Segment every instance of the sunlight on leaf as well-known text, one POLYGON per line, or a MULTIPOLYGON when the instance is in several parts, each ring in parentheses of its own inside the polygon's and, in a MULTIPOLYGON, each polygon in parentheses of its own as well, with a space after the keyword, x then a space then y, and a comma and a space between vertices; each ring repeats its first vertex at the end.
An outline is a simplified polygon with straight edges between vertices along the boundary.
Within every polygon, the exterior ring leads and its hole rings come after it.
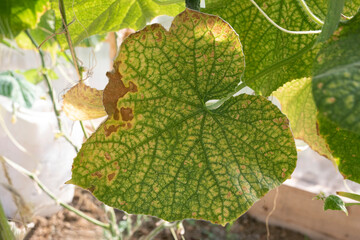
POLYGON ((42 13, 47 9, 48 0, 21 0, 13 1, 5 0, 7 1, 2 1, 0 9, 0 38, 4 36, 11 39, 14 38, 22 31, 29 28, 34 28, 38 22, 42 13))
POLYGON ((73 120, 88 120, 102 117, 107 116, 102 103, 102 99, 103 91, 92 88, 88 86, 83 83, 79 83, 71 88, 63 97, 63 110, 68 117, 73 120))
POLYGON ((230 99, 217 109, 209 111, 204 104, 211 99, 218 99, 234 91, 244 71, 244 57, 238 36, 228 24, 219 18, 187 9, 175 18, 169 32, 157 24, 148 26, 141 31, 131 35, 124 41, 114 65, 114 71, 108 74, 110 81, 107 95, 119 92, 116 96, 105 101, 109 117, 83 145, 73 164, 72 178, 69 182, 90 190, 99 199, 105 203, 130 213, 153 215, 171 221, 188 218, 203 219, 222 224, 232 221, 248 210, 254 202, 289 178, 295 167, 297 156, 295 145, 288 120, 275 105, 263 97, 243 94, 230 99))
MULTIPOLYGON (((75 20, 68 28, 74 44, 75 45, 79 44, 84 39, 96 34, 101 34, 126 28, 137 30, 142 28, 155 17, 159 15, 168 15, 173 16, 184 10, 185 2, 173 1, 169 1, 166 3, 157 3, 160 1, 148 0, 110 0, 106 1, 98 0, 94 1, 82 0, 64 0, 64 5, 67 16, 68 23, 75 20)), ((58 2, 57 0, 51 0, 51 4, 56 14, 56 29, 62 29, 62 22, 58 2)), ((58 38, 63 48, 68 48, 65 36, 59 36, 58 38)))

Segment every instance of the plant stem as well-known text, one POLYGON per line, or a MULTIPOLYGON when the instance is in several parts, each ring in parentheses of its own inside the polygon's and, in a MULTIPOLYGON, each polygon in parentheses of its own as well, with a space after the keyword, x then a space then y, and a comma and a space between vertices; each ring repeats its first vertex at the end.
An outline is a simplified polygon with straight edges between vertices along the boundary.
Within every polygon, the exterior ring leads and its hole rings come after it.
POLYGON ((79 216, 92 223, 105 229, 110 230, 110 225, 97 220, 87 215, 75 208, 63 202, 57 198, 56 197, 38 178, 38 177, 29 171, 19 165, 8 159, 2 156, 1 155, 0 159, 4 161, 16 170, 25 175, 34 181, 39 187, 42 190, 52 199, 58 204, 67 209, 73 212, 79 216))
POLYGON ((174 240, 178 240, 177 235, 173 227, 171 227, 170 230, 172 235, 174 239, 174 240))
POLYGON ((317 34, 321 33, 321 30, 317 30, 303 31, 294 31, 288 30, 280 26, 271 19, 260 7, 254 0, 250 0, 250 1, 260 12, 271 24, 280 30, 286 33, 293 34, 317 34))
POLYGON ((162 223, 157 227, 150 232, 143 240, 151 240, 163 230, 166 229, 175 227, 178 223, 178 221, 176 221, 171 223, 167 222, 164 222, 162 223))
POLYGON ((88 139, 88 135, 87 134, 84 126, 83 121, 79 120, 81 121, 79 121, 83 132, 85 138, 88 139))
POLYGON ((300 4, 305 12, 308 14, 313 21, 320 25, 324 25, 324 22, 317 17, 310 9, 307 5, 305 1, 306 0, 299 0, 300 4))
POLYGON ((337 195, 352 199, 352 200, 359 201, 360 203, 360 195, 352 193, 347 192, 343 192, 339 191, 341 192, 336 192, 337 195))
POLYGON ((200 11, 200 0, 185 0, 186 4, 186 7, 193 10, 200 11))
MULTIPOLYGON (((42 75, 47 85, 50 98, 52 102, 53 108, 54 111, 57 119, 57 123, 58 125, 59 131, 64 137, 74 148, 76 152, 78 152, 78 148, 77 147, 71 140, 63 131, 62 124, 60 116, 60 113, 57 107, 54 91, 52 86, 51 82, 46 73, 42 73, 42 75)), ((38 50, 41 60, 41 64, 43 68, 46 68, 44 57, 44 53, 40 48, 39 50, 38 45, 37 43, 30 33, 29 30, 25 30, 25 32, 33 44, 38 50)))
POLYGON ((59 8, 62 20, 63 26, 64 30, 65 28, 65 33, 67 41, 71 54, 73 60, 74 66, 78 75, 79 81, 82 82, 82 75, 78 65, 76 54, 73 47, 71 37, 69 32, 68 29, 66 17, 65 9, 64 5, 63 0, 59 0, 59 8))
POLYGON ((105 205, 105 210, 107 214, 109 220, 109 224, 110 226, 109 230, 113 238, 114 237, 118 237, 120 234, 118 230, 117 223, 117 221, 114 209, 112 207, 105 205))

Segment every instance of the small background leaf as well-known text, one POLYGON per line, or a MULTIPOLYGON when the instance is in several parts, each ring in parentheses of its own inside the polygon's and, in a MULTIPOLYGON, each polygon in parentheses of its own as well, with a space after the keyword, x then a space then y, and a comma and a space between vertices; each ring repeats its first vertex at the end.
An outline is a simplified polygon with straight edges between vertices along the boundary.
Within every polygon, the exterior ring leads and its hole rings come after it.
POLYGON ((73 120, 88 120, 102 117, 106 115, 102 102, 103 91, 92 88, 88 86, 81 82, 76 85, 69 90, 63 97, 63 110, 68 117, 73 120))
MULTIPOLYGON (((64 5, 67 15, 66 17, 69 24, 73 19, 77 20, 68 27, 74 45, 78 44, 84 39, 96 34, 103 34, 108 32, 115 31, 125 28, 131 28, 135 30, 138 30, 142 28, 153 18, 159 15, 168 15, 173 16, 185 9, 185 1, 180 2, 175 0, 166 2, 150 0, 111 0, 107 1, 97 0, 92 1, 84 0, 64 0, 64 5)), ((62 22, 57 0, 51 0, 52 9, 54 9, 56 13, 56 29, 62 29, 62 22)), ((57 36, 63 48, 68 48, 65 36, 57 36)))
POLYGON ((325 199, 324 204, 324 210, 340 210, 344 212, 345 212, 346 215, 348 215, 348 212, 345 206, 345 204, 338 196, 334 195, 330 195, 325 199))
MULTIPOLYGON (((56 38, 46 39, 51 35, 52 35, 55 30, 55 16, 53 10, 48 10, 41 16, 40 21, 34 29, 30 29, 29 31, 31 35, 38 44, 43 43, 41 47, 42 51, 43 50, 49 51, 54 58, 56 55, 56 51, 58 51, 58 44, 55 39, 56 38)), ((27 49, 36 49, 31 41, 25 32, 21 32, 15 39, 17 44, 20 48, 27 49)))
POLYGON ((21 72, 22 71, 17 71, 17 72, 25 77, 27 81, 28 81, 33 84, 37 84, 43 81, 44 80, 43 73, 47 74, 48 76, 51 80, 55 80, 58 79, 58 76, 53 69, 47 69, 39 68, 37 69, 31 69, 21 72))
POLYGON ((204 105, 209 99, 218 99, 234 91, 244 71, 244 58, 241 45, 237 35, 230 26, 218 17, 201 13, 187 9, 175 18, 169 32, 157 24, 149 26, 125 39, 122 45, 114 66, 114 71, 110 76, 110 81, 123 81, 124 87, 129 87, 131 81, 136 87, 136 91, 128 92, 117 101, 114 112, 83 145, 73 164, 72 177, 70 182, 91 190, 96 197, 107 204, 124 210, 130 213, 154 215, 169 221, 191 218, 202 219, 224 224, 237 218, 269 190, 278 186, 289 177, 295 167, 297 155, 294 142, 287 119, 276 106, 261 96, 250 96, 244 94, 229 100, 216 110, 210 111, 204 105))
POLYGON ((31 108, 35 100, 39 95, 40 89, 35 86, 27 81, 20 75, 10 71, 0 73, 0 95, 10 98, 13 102, 17 103, 22 106, 29 108, 31 108))

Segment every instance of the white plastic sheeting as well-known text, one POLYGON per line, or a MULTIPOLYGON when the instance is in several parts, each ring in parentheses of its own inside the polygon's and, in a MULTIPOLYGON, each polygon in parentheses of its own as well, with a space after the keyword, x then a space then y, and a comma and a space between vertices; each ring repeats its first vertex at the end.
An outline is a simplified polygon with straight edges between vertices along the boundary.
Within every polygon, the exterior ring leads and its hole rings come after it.
MULTIPOLYGON (((16 122, 12 123, 11 119, 13 114, 12 104, 10 100, 4 97, 0 96, 0 115, 3 126, 0 127, 0 155, 5 157, 17 163, 28 170, 36 174, 41 181, 61 200, 67 202, 71 202, 74 191, 74 186, 64 184, 71 176, 71 167, 73 159, 76 155, 74 148, 62 137, 55 138, 55 135, 58 131, 57 121, 50 101, 41 100, 37 100, 32 109, 18 108, 16 114, 16 122), (13 139, 9 136, 9 132, 12 135, 13 139), (3 129, 5 124, 7 129, 3 129)), ((26 176, 7 166, 8 171, 16 194, 20 195, 26 206, 21 206, 28 218, 32 215, 50 216, 61 208, 44 193, 26 176)), ((8 181, 5 177, 3 166, 0 164, 0 199, 7 216, 14 219, 19 219, 19 214, 18 209, 13 200, 13 196, 5 186, 9 185, 8 181)), ((62 121, 64 130, 79 147, 82 141, 83 136, 80 126, 63 117, 62 121)))

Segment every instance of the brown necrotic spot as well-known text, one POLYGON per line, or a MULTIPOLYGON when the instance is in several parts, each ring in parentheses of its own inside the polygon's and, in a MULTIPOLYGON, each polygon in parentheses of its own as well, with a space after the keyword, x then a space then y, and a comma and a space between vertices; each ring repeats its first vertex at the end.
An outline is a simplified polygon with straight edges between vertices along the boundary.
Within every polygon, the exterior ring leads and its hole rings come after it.
POLYGON ((115 176, 115 173, 112 173, 107 176, 107 177, 109 181, 112 181, 115 176))
POLYGON ((96 187, 93 185, 91 186, 86 190, 88 190, 93 193, 96 187))
POLYGON ((106 126, 105 124, 104 129, 106 138, 107 137, 111 135, 112 133, 116 132, 121 125, 114 125, 106 126))
POLYGON ((102 174, 98 171, 97 171, 93 173, 92 172, 91 176, 101 178, 102 176, 102 174))
POLYGON ((120 110, 120 113, 123 121, 131 121, 134 117, 133 112, 131 108, 126 108, 122 107, 120 110))
POLYGON ((111 157, 109 153, 107 152, 105 152, 104 155, 107 160, 111 160, 111 157))
POLYGON ((117 169, 121 169, 120 168, 118 164, 118 162, 113 162, 113 166, 117 169))
POLYGON ((121 65, 120 61, 114 63, 114 70, 111 72, 107 72, 107 74, 106 74, 109 79, 109 83, 107 85, 104 90, 103 97, 103 103, 106 111, 109 116, 116 114, 118 114, 114 116, 114 119, 118 120, 119 116, 119 112, 116 112, 117 108, 117 103, 119 99, 120 98, 126 95, 126 93, 130 92, 134 93, 138 91, 137 87, 134 83, 130 81, 128 87, 126 87, 122 80, 122 76, 118 71, 120 63, 121 65))

